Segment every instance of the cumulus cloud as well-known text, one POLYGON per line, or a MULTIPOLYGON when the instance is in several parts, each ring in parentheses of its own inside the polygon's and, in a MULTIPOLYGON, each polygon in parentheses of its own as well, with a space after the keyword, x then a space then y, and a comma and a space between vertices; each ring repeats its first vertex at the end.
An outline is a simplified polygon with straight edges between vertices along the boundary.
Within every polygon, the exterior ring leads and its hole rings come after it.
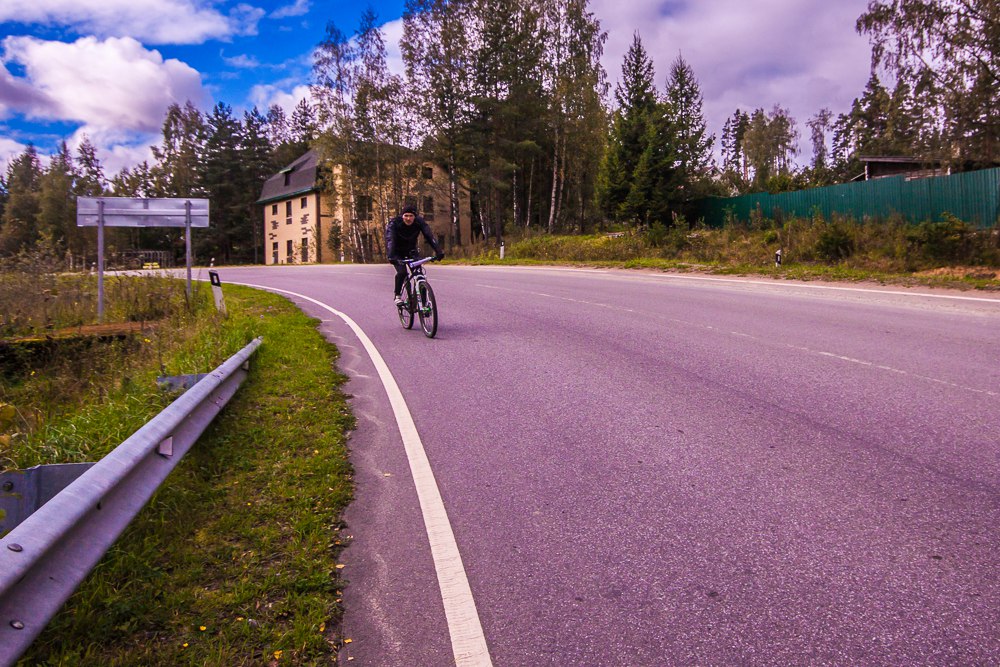
POLYGON ((95 148, 105 176, 111 178, 125 167, 132 168, 144 161, 151 164, 155 161, 151 147, 160 143, 163 137, 157 132, 144 133, 128 132, 90 126, 82 126, 67 140, 67 144, 74 156, 85 136, 95 148))
POLYGON ((269 17, 273 19, 277 19, 301 16, 307 14, 310 8, 310 0, 296 0, 293 4, 280 7, 271 13, 269 17))
POLYGON ((385 24, 380 27, 382 31, 387 53, 387 67, 390 72, 401 76, 405 76, 405 66, 401 53, 400 46, 403 36, 403 20, 401 18, 385 24))
POLYGON ((0 84, 0 104, 29 118, 76 122, 91 128, 131 132, 150 132, 159 128, 166 109, 171 103, 189 100, 199 103, 205 100, 200 74, 184 63, 175 59, 164 60, 157 50, 148 50, 133 38, 109 38, 102 41, 92 37, 82 38, 72 43, 44 41, 30 37, 7 37, 2 43, 5 53, 1 63, 19 63, 24 69, 24 78, 11 77, 7 69, 7 85, 0 84))
POLYGON ((291 85, 279 83, 275 84, 262 84, 254 86, 250 91, 250 102, 263 112, 275 104, 283 108, 289 117, 298 103, 304 99, 312 100, 310 88, 308 85, 291 85))
POLYGON ((221 14, 210 0, 4 0, 0 5, 0 22, 66 27, 78 33, 104 37, 117 37, 130 36, 149 44, 199 44, 211 39, 227 39, 235 35, 253 35, 257 33, 257 24, 265 12, 248 4, 241 4, 234 8, 228 16, 221 14))
MULTIPOLYGON (((760 0, 750 3, 739 0, 680 0, 669 3, 622 3, 618 0, 593 0, 592 8, 608 35, 603 62, 613 85, 620 77, 623 57, 637 31, 656 67, 656 85, 662 92, 672 64, 680 52, 694 70, 704 97, 704 109, 710 132, 720 136, 724 122, 738 108, 748 111, 758 108, 770 109, 778 103, 797 118, 802 136, 809 135, 804 122, 824 106, 837 113, 846 112, 852 100, 861 94, 869 74, 870 48, 865 38, 854 33, 856 18, 867 9, 867 0, 798 0, 760 0)), ((806 152, 806 140, 800 147, 806 152)))
POLYGON ((232 57, 228 57, 220 53, 220 55, 226 64, 232 67, 243 69, 252 69, 260 66, 259 60, 253 56, 245 54, 240 54, 232 57))
POLYGON ((23 152, 26 148, 26 145, 6 137, 0 136, 0 172, 6 172, 6 169, 12 159, 23 152))

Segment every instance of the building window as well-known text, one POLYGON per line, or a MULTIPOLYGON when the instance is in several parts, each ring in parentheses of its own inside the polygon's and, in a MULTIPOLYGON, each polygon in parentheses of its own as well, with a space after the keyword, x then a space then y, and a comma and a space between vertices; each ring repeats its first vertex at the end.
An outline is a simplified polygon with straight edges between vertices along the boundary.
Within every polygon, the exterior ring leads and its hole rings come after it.
POLYGON ((358 195, 355 201, 355 216, 358 221, 367 221, 372 219, 373 205, 372 197, 364 195, 358 195))
POLYGON ((423 217, 428 221, 433 221, 434 217, 433 197, 429 196, 423 196, 423 217))
POLYGON ((433 177, 433 168, 430 166, 424 166, 422 169, 422 178, 426 180, 431 180, 433 177))
POLYGON ((277 215, 278 213, 278 206, 277 204, 273 204, 272 207, 272 215, 277 215))
POLYGON ((404 168, 404 176, 407 178, 416 178, 417 174, 417 165, 413 164, 407 164, 404 168))
POLYGON ((292 215, 292 203, 291 201, 287 201, 286 203, 285 201, 286 207, 286 217, 291 217, 292 215))
POLYGON ((307 204, 308 198, 306 197, 302 197, 300 201, 300 208, 303 209, 307 208, 307 204))
POLYGON ((301 244, 301 254, 302 262, 306 263, 310 261, 309 254, 309 250, 308 237, 303 237, 301 244))
POLYGON ((286 240, 286 256, 289 263, 293 262, 294 249, 293 240, 286 240))

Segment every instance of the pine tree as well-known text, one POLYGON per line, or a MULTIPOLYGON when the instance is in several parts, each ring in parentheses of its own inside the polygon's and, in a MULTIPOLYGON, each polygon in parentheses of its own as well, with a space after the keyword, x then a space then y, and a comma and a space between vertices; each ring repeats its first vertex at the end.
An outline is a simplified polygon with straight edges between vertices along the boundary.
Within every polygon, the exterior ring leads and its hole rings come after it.
POLYGON ((229 263, 236 259, 248 259, 252 254, 252 227, 244 217, 247 211, 246 200, 255 193, 247 192, 240 142, 243 130, 238 119, 233 116, 232 109, 220 101, 207 118, 207 133, 202 160, 199 166, 199 189, 207 195, 211 202, 210 226, 206 233, 198 234, 198 255, 214 257, 221 262, 229 263))
POLYGON ((665 95, 666 112, 670 119, 670 140, 677 163, 678 172, 674 178, 676 191, 669 193, 669 199, 675 202, 679 212, 689 215, 691 202, 702 197, 709 189, 709 176, 707 171, 712 159, 711 154, 715 137, 708 134, 702 107, 703 99, 697 80, 690 65, 679 55, 673 64, 665 95))
POLYGON ((615 94, 617 105, 608 142, 608 147, 600 181, 602 185, 598 198, 601 207, 611 219, 622 219, 625 200, 633 189, 634 174, 641 158, 646 151, 647 129, 649 118, 656 108, 657 94, 655 87, 653 65, 642 44, 637 32, 623 62, 621 79, 616 87, 615 94))
POLYGON ((42 173, 36 148, 29 143, 24 152, 17 156, 9 163, 5 180, 8 193, 8 197, 0 224, 0 255, 14 254, 33 245, 38 237, 37 218, 39 211, 39 188, 42 173))
POLYGON ((730 194, 740 194, 748 191, 749 183, 749 165, 744 148, 744 138, 750 122, 750 115, 738 108, 731 117, 726 120, 721 140, 723 163, 723 176, 727 184, 730 194))
MULTIPOLYGON (((70 240, 77 236, 75 224, 76 210, 74 192, 74 169, 72 156, 66 143, 62 142, 59 150, 51 159, 40 179, 39 195, 38 228, 40 235, 48 238, 52 248, 60 251, 67 248, 70 240)), ((74 250, 79 251, 79 244, 74 250)))
POLYGON ((78 148, 75 163, 77 175, 75 191, 79 196, 98 197, 106 194, 107 184, 102 165, 96 154, 96 148, 85 134, 78 148))
POLYGON ((206 130, 203 116, 189 100, 183 107, 175 103, 169 106, 162 128, 163 140, 160 147, 151 147, 157 163, 151 168, 158 195, 165 197, 190 197, 199 195, 199 165, 201 160, 206 130))
POLYGON ((681 170, 675 123, 670 104, 663 103, 657 105, 646 120, 647 134, 644 143, 646 147, 634 172, 630 191, 621 207, 623 216, 631 222, 645 226, 658 224, 668 227, 673 226, 675 214, 680 213, 679 187, 685 179, 681 170))
POLYGON ((253 262, 258 264, 262 237, 262 222, 256 202, 264 183, 271 175, 277 165, 272 161, 273 149, 268 131, 268 122, 255 106, 249 111, 244 112, 242 127, 242 134, 239 141, 241 154, 242 172, 244 179, 243 209, 239 215, 252 228, 253 262))

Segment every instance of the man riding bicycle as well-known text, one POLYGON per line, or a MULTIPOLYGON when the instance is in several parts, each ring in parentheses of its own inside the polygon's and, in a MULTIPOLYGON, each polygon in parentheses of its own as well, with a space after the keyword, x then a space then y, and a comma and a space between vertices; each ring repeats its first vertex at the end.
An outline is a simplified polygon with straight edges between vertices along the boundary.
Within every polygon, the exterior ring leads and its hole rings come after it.
POLYGON ((391 219, 386 228, 386 248, 388 261, 393 264, 396 270, 394 289, 394 301, 397 307, 404 305, 400 295, 402 287, 406 279, 407 269, 404 260, 413 257, 417 249, 418 238, 422 234, 435 251, 435 259, 439 260, 444 257, 444 253, 437 239, 430 228, 422 217, 417 215, 416 206, 408 205, 402 209, 401 214, 391 219))

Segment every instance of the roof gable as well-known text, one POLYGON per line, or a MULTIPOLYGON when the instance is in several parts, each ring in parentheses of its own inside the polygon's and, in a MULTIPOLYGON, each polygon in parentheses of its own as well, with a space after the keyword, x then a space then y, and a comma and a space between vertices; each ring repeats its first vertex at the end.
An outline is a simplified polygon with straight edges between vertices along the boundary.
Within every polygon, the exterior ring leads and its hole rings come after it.
POLYGON ((272 176, 264 183, 260 197, 256 203, 262 204, 291 197, 297 195, 316 190, 318 181, 318 156, 314 150, 310 150, 272 176))

